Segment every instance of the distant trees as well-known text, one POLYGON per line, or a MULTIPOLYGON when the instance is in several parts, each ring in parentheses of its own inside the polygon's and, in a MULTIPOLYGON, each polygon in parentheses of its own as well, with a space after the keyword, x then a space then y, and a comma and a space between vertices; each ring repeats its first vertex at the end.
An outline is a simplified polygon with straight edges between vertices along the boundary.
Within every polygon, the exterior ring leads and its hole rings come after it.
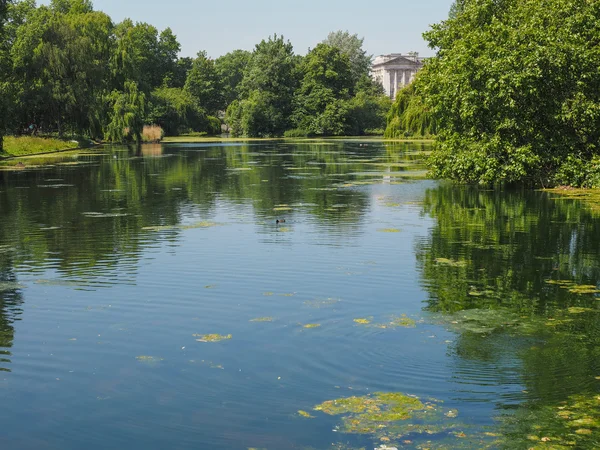
POLYGON ((279 136, 285 133, 289 136, 326 136, 350 134, 363 134, 382 130, 390 103, 385 97, 380 86, 369 77, 370 59, 362 49, 362 40, 345 32, 331 33, 328 40, 336 44, 320 43, 303 58, 294 54, 292 45, 281 37, 274 36, 256 46, 243 73, 242 81, 238 86, 238 98, 232 102, 227 110, 226 120, 234 135, 253 136, 279 136))
POLYGON ((382 130, 389 104, 379 86, 369 78, 370 58, 362 48, 362 39, 345 31, 333 33, 304 57, 295 54, 291 43, 276 34, 258 43, 253 51, 236 50, 214 60, 201 50, 195 58, 179 58, 180 45, 171 29, 159 30, 150 24, 126 19, 116 25, 107 14, 94 10, 91 0, 52 0, 49 5, 37 6, 34 0, 0 1, 0 147, 3 132, 18 134, 35 130, 48 134, 88 136, 93 139, 117 142, 139 140, 144 125, 158 124, 169 135, 193 132, 220 133, 223 115, 233 135, 270 137, 283 135, 320 136, 367 133, 382 130))

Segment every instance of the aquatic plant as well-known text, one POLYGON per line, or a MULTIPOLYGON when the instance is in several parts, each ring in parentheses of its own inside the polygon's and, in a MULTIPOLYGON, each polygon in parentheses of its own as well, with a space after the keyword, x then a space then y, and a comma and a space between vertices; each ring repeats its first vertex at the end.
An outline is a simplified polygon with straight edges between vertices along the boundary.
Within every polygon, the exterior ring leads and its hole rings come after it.
POLYGON ((225 340, 229 340, 233 338, 231 334, 226 335, 214 334, 207 334, 203 335, 199 334, 195 334, 192 336, 197 338, 196 341, 199 342, 205 342, 209 343, 218 342, 225 340))
POLYGON ((309 329, 321 327, 321 324, 307 324, 303 325, 303 328, 309 329))
POLYGON ((260 318, 251 319, 250 322, 270 322, 274 321, 274 318, 272 317, 258 317, 260 318))

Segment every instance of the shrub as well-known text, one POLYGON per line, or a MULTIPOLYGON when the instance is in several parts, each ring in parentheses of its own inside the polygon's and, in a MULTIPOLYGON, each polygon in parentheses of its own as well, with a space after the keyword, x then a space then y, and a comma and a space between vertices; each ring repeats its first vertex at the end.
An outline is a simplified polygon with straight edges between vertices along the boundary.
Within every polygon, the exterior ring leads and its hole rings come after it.
POLYGON ((156 125, 144 125, 142 133, 142 142, 160 142, 164 136, 164 131, 160 126, 156 125))
POLYGON ((308 131, 299 128, 295 128, 295 129, 288 130, 284 132, 284 137, 289 138, 297 138, 308 137, 309 135, 308 131))

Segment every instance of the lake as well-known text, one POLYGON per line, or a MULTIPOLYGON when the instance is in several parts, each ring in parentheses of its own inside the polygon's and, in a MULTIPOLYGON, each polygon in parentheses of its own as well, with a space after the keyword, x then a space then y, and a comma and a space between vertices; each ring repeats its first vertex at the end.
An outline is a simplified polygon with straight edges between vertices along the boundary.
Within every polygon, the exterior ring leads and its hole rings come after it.
POLYGON ((23 160, 25 168, 0 166, 0 449, 205 449, 542 448, 600 448, 600 218, 586 205, 545 192, 517 190, 483 190, 424 179, 429 144, 352 140, 145 145, 140 148, 114 147, 23 160))

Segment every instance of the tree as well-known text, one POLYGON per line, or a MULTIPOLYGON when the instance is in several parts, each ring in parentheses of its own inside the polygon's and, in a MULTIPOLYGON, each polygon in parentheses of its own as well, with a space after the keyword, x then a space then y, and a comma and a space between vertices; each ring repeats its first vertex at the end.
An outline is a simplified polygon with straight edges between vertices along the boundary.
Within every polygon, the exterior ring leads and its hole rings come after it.
POLYGON ((337 48, 344 54, 348 56, 350 63, 353 83, 357 83, 364 75, 369 75, 371 66, 372 55, 368 55, 362 47, 365 38, 359 38, 357 34, 352 35, 347 31, 335 31, 330 33, 323 43, 337 48))
POLYGON ((437 55, 426 63, 416 82, 415 88, 433 114, 439 128, 437 145, 432 157, 432 175, 439 177, 488 185, 500 183, 523 183, 531 185, 545 185, 566 182, 572 184, 595 185, 600 165, 596 163, 600 150, 600 47, 597 40, 600 33, 600 12, 596 3, 583 0, 547 0, 542 3, 531 0, 465 0, 452 10, 452 18, 434 26, 424 35, 431 47, 437 49, 437 55), (574 161, 580 161, 579 167, 595 166, 591 172, 569 182, 568 175, 578 171, 574 161))
POLYGON ((289 128, 292 109, 292 101, 298 78, 296 71, 298 61, 293 52, 293 46, 281 36, 274 35, 256 45, 240 86, 240 92, 241 100, 229 106, 227 117, 243 118, 238 121, 240 128, 232 127, 242 134, 248 136, 280 136, 289 128))
POLYGON ((7 0, 0 0, 0 155, 3 151, 3 138, 6 125, 6 121, 8 108, 7 100, 8 96, 9 83, 6 81, 9 73, 9 67, 8 56, 9 50, 5 36, 5 23, 7 19, 8 11, 8 4, 7 0))
POLYGON ((201 50, 193 62, 191 68, 188 72, 185 88, 198 102, 200 107, 206 110, 209 114, 214 115, 223 108, 223 102, 222 85, 215 67, 215 62, 207 57, 207 53, 201 50))
POLYGON ((153 91, 151 96, 148 117, 148 122, 161 126, 167 135, 177 135, 191 130, 196 131, 207 131, 208 126, 205 112, 198 106, 198 102, 187 90, 180 88, 172 88, 162 87, 153 91))
POLYGON ((437 133, 437 125, 430 110, 424 103, 423 97, 415 92, 415 85, 411 84, 399 91, 393 104, 387 115, 387 127, 385 131, 385 137, 390 138, 394 138, 414 136, 421 137, 431 137, 437 133))
POLYGON ((221 81, 223 88, 223 95, 224 105, 227 106, 240 97, 239 87, 244 75, 244 72, 249 63, 251 56, 250 52, 242 50, 236 50, 220 57, 215 62, 215 66, 218 76, 221 81))
POLYGON ((139 143, 141 140, 141 135, 144 123, 146 103, 145 98, 145 94, 139 90, 138 86, 135 82, 127 81, 125 83, 123 92, 115 91, 111 94, 109 100, 112 105, 111 111, 109 115, 110 121, 105 131, 105 140, 112 142, 121 142, 134 140, 139 143))
POLYGON ((312 135, 339 135, 345 133, 350 92, 353 86, 349 57, 335 47, 321 43, 308 53, 302 62, 301 69, 303 77, 294 99, 295 110, 293 116, 296 127, 312 135))

